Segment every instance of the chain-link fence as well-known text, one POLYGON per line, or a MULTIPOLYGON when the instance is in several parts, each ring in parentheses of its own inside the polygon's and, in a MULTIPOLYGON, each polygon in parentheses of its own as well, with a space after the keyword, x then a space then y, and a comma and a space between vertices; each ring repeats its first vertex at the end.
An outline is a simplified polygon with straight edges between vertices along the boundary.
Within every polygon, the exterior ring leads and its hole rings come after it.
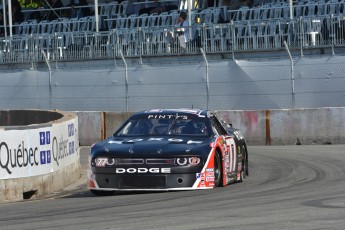
POLYGON ((202 54, 191 56, 180 56, 176 58, 126 58, 113 60, 55 63, 50 63, 48 68, 44 65, 38 65, 35 69, 25 68, 21 65, 11 69, 2 69, 0 89, 0 109, 57 109, 73 111, 135 111, 151 108, 206 108, 214 110, 238 110, 332 107, 345 107, 345 101, 345 65, 345 57, 336 55, 312 56, 292 56, 291 60, 285 52, 285 58, 269 59, 237 59, 227 58, 221 55, 202 54))

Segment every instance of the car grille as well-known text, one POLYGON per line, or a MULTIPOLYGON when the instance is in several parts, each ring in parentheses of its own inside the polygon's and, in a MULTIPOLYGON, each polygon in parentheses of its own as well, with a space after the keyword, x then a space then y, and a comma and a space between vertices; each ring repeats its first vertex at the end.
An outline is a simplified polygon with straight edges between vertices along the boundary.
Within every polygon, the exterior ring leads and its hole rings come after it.
POLYGON ((166 178, 165 176, 161 176, 155 175, 156 176, 148 175, 138 175, 134 176, 121 176, 120 180, 119 181, 119 188, 122 189, 162 189, 166 188, 166 178))
POLYGON ((138 158, 110 158, 113 159, 115 163, 116 161, 115 165, 141 165, 145 164, 152 165, 168 165, 173 166, 175 163, 175 159, 173 158, 152 158, 148 159, 138 158))

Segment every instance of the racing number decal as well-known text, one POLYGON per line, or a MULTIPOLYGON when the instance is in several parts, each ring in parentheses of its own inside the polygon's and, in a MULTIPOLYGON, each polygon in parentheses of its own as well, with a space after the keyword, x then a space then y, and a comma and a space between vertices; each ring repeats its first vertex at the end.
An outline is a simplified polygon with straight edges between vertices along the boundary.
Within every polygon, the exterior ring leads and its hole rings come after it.
POLYGON ((226 141, 226 149, 224 159, 224 163, 223 168, 225 169, 223 175, 223 184, 226 185, 230 183, 232 179, 231 175, 233 174, 235 170, 236 160, 235 147, 235 143, 233 138, 226 138, 225 143, 226 141))
POLYGON ((229 172, 231 173, 235 171, 236 161, 235 144, 234 140, 232 139, 234 138, 230 138, 226 139, 226 142, 228 147, 230 151, 229 155, 230 159, 230 163, 229 172))

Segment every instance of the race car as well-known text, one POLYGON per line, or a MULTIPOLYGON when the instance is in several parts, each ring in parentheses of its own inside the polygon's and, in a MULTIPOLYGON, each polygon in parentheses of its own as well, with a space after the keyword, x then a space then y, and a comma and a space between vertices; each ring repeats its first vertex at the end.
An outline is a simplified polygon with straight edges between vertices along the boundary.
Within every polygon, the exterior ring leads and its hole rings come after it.
POLYGON ((248 175, 248 153, 245 139, 241 132, 220 119, 216 112, 199 109, 156 109, 135 113, 109 138, 92 146, 90 152, 87 176, 88 180, 88 187, 94 195, 109 195, 119 190, 128 191, 158 191, 181 190, 208 189, 227 185, 233 182, 242 182, 248 175))

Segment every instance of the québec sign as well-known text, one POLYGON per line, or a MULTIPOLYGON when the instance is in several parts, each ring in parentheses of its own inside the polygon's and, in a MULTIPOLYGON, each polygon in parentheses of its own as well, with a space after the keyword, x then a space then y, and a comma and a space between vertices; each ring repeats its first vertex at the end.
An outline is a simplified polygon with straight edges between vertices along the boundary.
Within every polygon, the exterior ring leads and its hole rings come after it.
POLYGON ((77 145, 78 141, 75 132, 76 122, 69 121, 69 123, 56 124, 56 125, 45 128, 26 130, 8 130, 0 131, 0 179, 4 179, 26 177, 45 174, 55 171, 62 167, 71 163, 79 157, 76 154, 77 145))

